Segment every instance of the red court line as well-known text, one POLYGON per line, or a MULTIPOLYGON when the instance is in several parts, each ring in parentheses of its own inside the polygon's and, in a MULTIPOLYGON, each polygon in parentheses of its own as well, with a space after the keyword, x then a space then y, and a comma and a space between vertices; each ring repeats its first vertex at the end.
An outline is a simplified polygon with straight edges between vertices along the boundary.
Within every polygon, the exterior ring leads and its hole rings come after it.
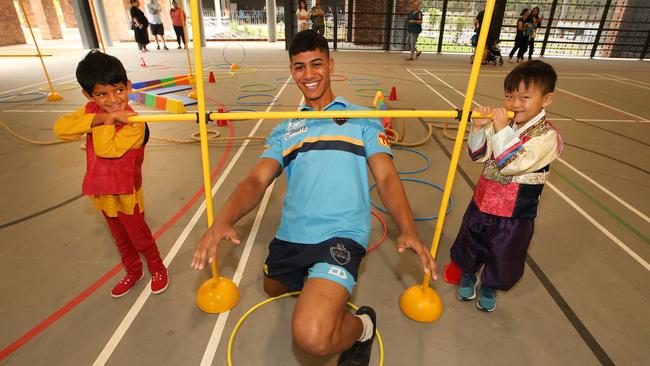
MULTIPOLYGON (((0 351, 0 362, 46 329, 59 319, 69 312, 87 298, 108 281, 124 267, 119 263, 78 295, 60 308, 22 336, 0 351)), ((162 235, 183 215, 189 210, 204 193, 204 188, 199 188, 192 198, 170 219, 159 229, 153 235, 156 240, 162 235)), ((233 140, 229 140, 219 162, 214 170, 211 174, 212 181, 222 169, 232 148, 233 140)), ((234 136, 234 124, 229 122, 230 130, 230 136, 234 136)))
MULTIPOLYGON (((575 99, 580 100, 599 107, 604 110, 606 110, 617 113, 618 114, 627 118, 631 117, 631 115, 627 114, 608 106, 600 104, 585 98, 578 97, 569 93, 565 92, 561 90, 556 90, 575 99)), ((640 124, 645 127, 650 127, 641 121, 634 120, 632 121, 640 124)))

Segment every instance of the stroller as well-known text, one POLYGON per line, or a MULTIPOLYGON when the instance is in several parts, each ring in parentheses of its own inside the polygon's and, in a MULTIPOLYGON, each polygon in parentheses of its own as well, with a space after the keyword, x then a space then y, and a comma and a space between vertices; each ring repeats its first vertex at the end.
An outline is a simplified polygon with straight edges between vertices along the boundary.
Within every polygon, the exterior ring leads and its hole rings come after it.
MULTIPOLYGON (((497 65, 502 66, 504 62, 501 55, 500 44, 500 40, 496 40, 491 46, 485 49, 486 54, 485 59, 482 64, 485 65, 497 65)), ((473 63, 474 55, 470 56, 470 63, 473 63)), ((473 46, 476 47, 474 42, 473 46)))
POLYGON ((502 66, 504 62, 501 55, 500 44, 500 40, 496 40, 491 46, 486 49, 487 53, 485 59, 484 64, 489 64, 502 66))

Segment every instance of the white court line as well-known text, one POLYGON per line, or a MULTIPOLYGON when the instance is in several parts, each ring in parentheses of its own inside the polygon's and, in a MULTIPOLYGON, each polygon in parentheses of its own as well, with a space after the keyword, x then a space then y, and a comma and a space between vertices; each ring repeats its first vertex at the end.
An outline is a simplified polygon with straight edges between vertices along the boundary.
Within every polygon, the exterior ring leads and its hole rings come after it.
MULTIPOLYGON (((269 199, 275 183, 275 180, 267 189, 262 200, 252 227, 233 278, 233 282, 238 285, 242 278, 251 249, 256 239, 262 219, 266 211, 269 199)), ((212 363, 227 321, 230 311, 219 314, 200 364, 202 366, 210 366, 212 363)), ((305 101, 303 96, 300 103, 301 105, 305 101)))
POLYGON ((615 77, 607 77, 603 75, 595 74, 594 75, 595 77, 596 75, 599 79, 613 81, 629 85, 648 90, 650 90, 650 87, 648 87, 636 84, 631 82, 625 81, 615 77))
MULTIPOLYGON (((609 238, 631 256, 638 262, 648 270, 650 271, 650 265, 615 236, 589 215, 576 204, 549 182, 545 183, 550 186, 556 193, 585 217, 595 226, 609 238)), ((598 184, 597 187, 600 187, 605 188, 598 184)), ((442 82, 444 83, 444 81, 438 78, 442 82)), ((452 89, 457 90, 453 86, 452 89)), ((475 103, 479 106, 481 104, 475 103)))
POLYGON ((597 187, 624 206, 650 224, 650 218, 616 195, 586 175, 573 166, 562 159, 558 157, 557 160, 563 163, 577 174, 597 187))
MULTIPOLYGON (((235 273, 232 280, 238 286, 242 278, 252 247, 255 242, 260 226, 263 217, 275 183, 275 180, 267 189, 262 200, 247 240, 235 273)), ((200 365, 203 366, 211 366, 226 324, 230 311, 219 314, 205 350, 200 365)))
MULTIPOLYGON (((463 93, 458 90, 443 80, 437 76, 431 73, 427 70, 426 72, 441 82, 445 85, 453 90, 457 93, 464 98, 465 97, 465 93, 463 93)), ((478 103, 473 99, 472 100, 473 105, 482 106, 478 103)))
POLYGON ((643 120, 647 121, 647 119, 643 117, 630 113, 620 109, 614 107, 594 100, 574 93, 570 92, 567 90, 561 88, 557 88, 557 91, 558 90, 581 99, 586 100, 599 105, 607 108, 613 110, 617 111, 635 118, 638 120, 643 120))
POLYGON ((635 80, 620 76, 616 75, 608 74, 601 74, 603 75, 618 79, 620 80, 632 82, 637 84, 641 84, 646 86, 650 86, 650 83, 647 83, 639 80, 635 80))
MULTIPOLYGON (((93 364, 93 366, 105 365, 108 360, 132 323, 135 318, 142 308, 145 302, 151 294, 150 286, 147 285, 107 343, 93 364)), ((198 209, 181 234, 164 260, 165 266, 168 267, 189 234, 193 229, 206 207, 205 200, 198 209)), ((212 196, 214 196, 229 174, 232 169, 247 146, 250 140, 245 140, 222 174, 212 189, 212 196)), ((261 124, 264 119, 260 119, 250 132, 248 136, 253 136, 261 124)), ((285 82, 279 92, 275 95, 276 100, 282 93, 288 84, 285 82)), ((273 102, 267 108, 266 112, 274 106, 273 102)))
POLYGON ((551 183, 547 181, 546 184, 583 216, 604 234, 609 238, 628 254, 644 267, 648 271, 650 271, 650 264, 647 262, 632 250, 619 239, 588 214, 579 206, 569 198, 565 195, 551 183))
POLYGON ((455 105, 441 94, 435 89, 433 88, 427 83, 409 69, 407 67, 407 71, 410 73, 424 84, 431 90, 455 109, 458 109, 455 105))

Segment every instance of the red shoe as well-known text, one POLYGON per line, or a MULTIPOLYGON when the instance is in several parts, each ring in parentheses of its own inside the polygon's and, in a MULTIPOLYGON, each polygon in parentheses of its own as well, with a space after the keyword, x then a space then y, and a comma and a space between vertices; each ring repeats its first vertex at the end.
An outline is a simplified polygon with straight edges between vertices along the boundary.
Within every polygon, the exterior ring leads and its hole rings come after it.
POLYGON ((143 276, 142 271, 138 274, 127 274, 112 290, 110 295, 114 298, 120 298, 126 295, 136 284, 143 276))
POLYGON ((156 272, 152 274, 151 286, 151 290, 153 294, 157 294, 161 293, 167 289, 169 282, 167 271, 168 270, 164 269, 163 270, 156 272))

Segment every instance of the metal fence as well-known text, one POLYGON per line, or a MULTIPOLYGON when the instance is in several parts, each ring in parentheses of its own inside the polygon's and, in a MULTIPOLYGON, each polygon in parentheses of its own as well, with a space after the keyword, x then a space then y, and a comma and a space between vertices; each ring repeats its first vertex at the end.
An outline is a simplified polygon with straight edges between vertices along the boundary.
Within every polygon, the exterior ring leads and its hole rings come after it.
MULTIPOLYGON (((500 33, 501 49, 507 53, 513 47, 517 21, 522 9, 536 6, 540 8, 542 23, 534 38, 534 55, 581 57, 613 57, 647 59, 650 39, 650 0, 537 0, 533 2, 522 0, 507 0, 500 33)), ((403 0, 334 0, 324 2, 326 35, 334 49, 355 49, 406 50, 406 16, 411 6, 411 1, 403 0)), ((474 20, 477 13, 485 7, 485 0, 421 0, 421 9, 423 16, 423 30, 418 39, 418 50, 452 53, 472 53, 471 39, 474 34, 474 20)), ((291 18, 285 17, 287 37, 297 32, 296 9, 298 1, 284 1, 284 7, 291 18)), ((308 0, 308 8, 312 7, 316 1, 308 0)))

